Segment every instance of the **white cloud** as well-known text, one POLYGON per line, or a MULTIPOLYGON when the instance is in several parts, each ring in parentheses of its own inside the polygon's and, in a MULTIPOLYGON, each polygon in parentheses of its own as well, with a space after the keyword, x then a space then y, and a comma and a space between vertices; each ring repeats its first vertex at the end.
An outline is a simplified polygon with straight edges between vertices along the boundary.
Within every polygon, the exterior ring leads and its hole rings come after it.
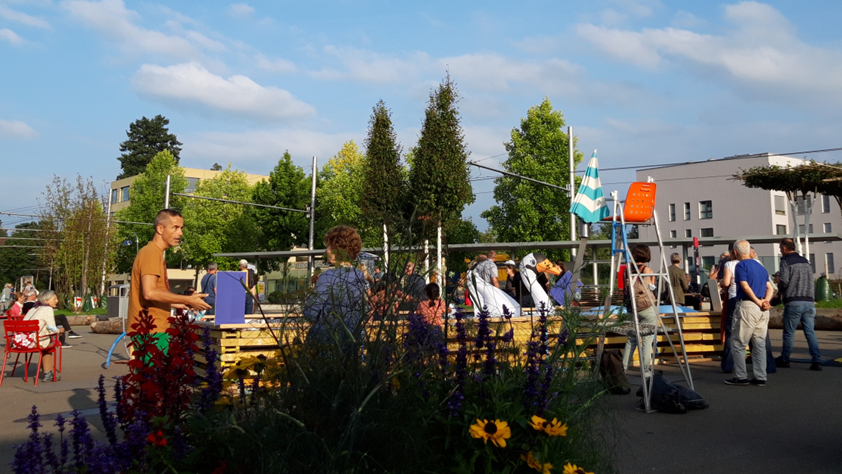
POLYGON ((637 31, 614 29, 588 24, 577 25, 576 32, 612 58, 644 68, 656 70, 663 67, 686 65, 693 71, 709 77, 712 73, 735 85, 744 94, 750 97, 797 102, 810 101, 842 101, 842 51, 819 48, 804 43, 797 37, 791 24, 776 9, 753 1, 725 7, 725 18, 735 26, 723 35, 707 35, 680 28, 644 29, 637 31))
POLYGON ((6 28, 2 28, 0 31, 0 40, 5 40, 12 44, 20 44, 24 42, 22 38, 14 32, 6 28))
POLYGON ((0 5, 0 17, 23 24, 27 26, 49 29, 51 25, 46 21, 42 19, 28 15, 28 14, 10 9, 4 5, 0 5))
POLYGON ((325 68, 319 71, 313 71, 309 74, 317 79, 330 80, 352 80, 365 83, 376 84, 385 84, 411 82, 425 69, 431 64, 431 58, 424 52, 414 52, 407 55, 405 59, 385 55, 371 51, 357 49, 350 47, 339 47, 328 45, 323 48, 323 52, 328 56, 337 59, 342 68, 337 69, 325 68))
POLYGON ((180 57, 194 57, 197 53, 196 48, 185 38, 169 35, 137 26, 133 21, 139 18, 138 13, 126 9, 122 0, 102 0, 98 2, 81 0, 63 1, 61 6, 69 11, 74 18, 80 20, 88 26, 99 31, 107 37, 118 42, 124 51, 131 52, 158 53, 180 57))
POLYGON ((232 15, 238 17, 247 17, 254 13, 255 9, 247 4, 243 3, 237 3, 231 5, 229 10, 232 15))
POLYGON ((280 58, 270 59, 259 53, 256 58, 258 68, 271 72, 283 74, 297 72, 298 68, 290 61, 280 58))
POLYGON ((36 131, 23 121, 13 120, 6 120, 0 119, 0 137, 12 139, 30 139, 35 138, 38 134, 36 131))
POLYGON ((288 91, 273 87, 261 86, 246 76, 234 75, 227 79, 210 72, 198 63, 192 62, 165 67, 148 64, 143 65, 131 81, 138 92, 152 99, 167 103, 174 101, 185 104, 259 121, 284 121, 309 117, 315 113, 315 108, 293 97, 288 91))
POLYGON ((580 78, 585 69, 568 61, 555 58, 537 62, 521 61, 495 54, 469 54, 456 57, 439 59, 439 72, 448 68, 454 78, 468 86, 478 90, 495 91, 505 91, 510 90, 521 84, 531 85, 537 88, 543 93, 553 93, 570 92, 578 88, 573 80, 580 78))
POLYGON ((352 139, 361 144, 365 132, 353 133, 337 133, 331 134, 311 130, 290 128, 282 128, 271 130, 258 130, 239 133, 223 132, 204 132, 179 138, 185 143, 182 159, 187 165, 202 159, 202 166, 216 162, 223 163, 232 162, 233 166, 258 174, 268 174, 277 163, 285 150, 289 151, 297 165, 309 169, 312 156, 317 156, 320 166, 337 153, 345 142, 352 139))

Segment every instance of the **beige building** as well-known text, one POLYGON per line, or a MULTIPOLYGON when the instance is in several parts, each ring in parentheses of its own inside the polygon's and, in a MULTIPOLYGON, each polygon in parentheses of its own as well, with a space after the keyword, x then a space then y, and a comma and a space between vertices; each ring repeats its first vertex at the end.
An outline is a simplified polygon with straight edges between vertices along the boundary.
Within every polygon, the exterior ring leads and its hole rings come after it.
MULTIPOLYGON (((650 176, 657 185, 656 209, 663 239, 686 239, 682 244, 697 237, 743 238, 753 236, 793 236, 795 223, 791 207, 784 192, 749 188, 740 181, 729 179, 741 170, 772 165, 791 167, 801 165, 805 160, 788 156, 769 154, 759 154, 665 166, 636 171, 636 181, 646 181, 650 176)), ((813 265, 816 278, 824 273, 827 265, 828 277, 835 277, 842 269, 842 259, 838 265, 834 258, 842 258, 842 242, 824 242, 821 235, 842 233, 842 214, 836 200, 830 196, 810 194, 812 209, 808 228, 804 229, 804 216, 795 216, 803 237, 805 229, 809 235, 809 251, 807 257, 813 265)), ((778 244, 754 244, 760 260, 771 273, 778 269, 780 256, 778 244)), ((700 247, 701 265, 706 270, 717 262, 721 253, 728 250, 724 244, 700 247)), ((654 226, 641 226, 640 238, 655 238, 654 226)), ((667 251, 681 253, 681 247, 667 251)), ((653 259, 657 258, 657 249, 653 248, 653 259)))

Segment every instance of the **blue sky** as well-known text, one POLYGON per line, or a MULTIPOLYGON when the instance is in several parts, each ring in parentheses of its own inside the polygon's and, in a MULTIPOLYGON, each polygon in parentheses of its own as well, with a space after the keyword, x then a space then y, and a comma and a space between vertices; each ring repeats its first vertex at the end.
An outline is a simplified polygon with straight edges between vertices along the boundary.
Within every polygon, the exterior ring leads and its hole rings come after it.
MULTIPOLYGON (((505 158, 503 144, 529 108, 547 96, 573 127, 586 158, 597 147, 602 168, 688 161, 759 152, 790 152, 842 146, 839 130, 842 100, 842 1, 715 2, 635 0, 492 2, 268 2, 264 3, 0 0, 0 210, 32 211, 53 174, 71 178, 78 173, 104 185, 119 173, 119 144, 132 120, 163 114, 183 145, 182 165, 207 169, 215 162, 258 174, 267 174, 287 148, 299 166, 307 167, 314 154, 323 165, 348 139, 363 143, 372 106, 382 98, 391 109, 398 136, 405 150, 416 143, 428 94, 449 70, 462 95, 460 106, 470 157, 492 167, 505 158)), ((492 180, 475 181, 477 200, 464 214, 484 229, 479 213, 492 205, 492 180)), ((623 189, 633 177, 633 170, 600 173, 605 187, 623 189)), ((839 153, 809 155, 826 161, 842 161, 839 153)), ((5 227, 22 220, 0 215, 5 227)), ((472 170, 477 179, 491 174, 472 170)))

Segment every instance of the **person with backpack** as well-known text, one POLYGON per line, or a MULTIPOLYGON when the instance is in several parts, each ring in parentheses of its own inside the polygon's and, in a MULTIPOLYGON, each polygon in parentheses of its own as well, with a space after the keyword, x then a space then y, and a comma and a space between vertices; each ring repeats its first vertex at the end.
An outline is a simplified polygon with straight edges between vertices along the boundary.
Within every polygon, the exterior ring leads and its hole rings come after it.
MULTIPOLYGON (((651 259, 651 252, 648 246, 639 243, 632 249, 631 256, 635 264, 630 266, 629 271, 632 275, 631 282, 626 279, 624 289, 628 296, 627 310, 631 313, 631 299, 633 297, 639 323, 656 327, 658 323, 658 307, 654 304, 657 300, 653 293, 655 286, 654 277, 641 276, 653 273, 647 264, 651 259)), ((644 372, 644 377, 651 377, 651 367, 652 347, 654 339, 654 335, 646 335, 641 338, 641 350, 640 359, 644 372)), ((636 334, 630 332, 623 354, 623 370, 627 371, 635 350, 638 346, 638 339, 636 334)))

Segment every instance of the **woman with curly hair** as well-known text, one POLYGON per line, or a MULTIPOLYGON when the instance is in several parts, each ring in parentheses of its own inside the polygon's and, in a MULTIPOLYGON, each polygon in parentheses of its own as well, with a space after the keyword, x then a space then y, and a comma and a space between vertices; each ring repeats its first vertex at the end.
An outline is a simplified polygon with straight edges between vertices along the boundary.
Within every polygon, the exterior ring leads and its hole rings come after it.
POLYGON ((369 289, 365 274, 353 265, 362 248, 361 238, 355 229, 347 226, 338 226, 329 230, 325 236, 326 252, 325 259, 333 266, 322 272, 316 281, 314 289, 305 302, 303 316, 311 325, 306 338, 307 343, 328 344, 338 341, 341 346, 349 349, 360 342, 363 332, 363 325, 366 313, 365 297, 369 289))

